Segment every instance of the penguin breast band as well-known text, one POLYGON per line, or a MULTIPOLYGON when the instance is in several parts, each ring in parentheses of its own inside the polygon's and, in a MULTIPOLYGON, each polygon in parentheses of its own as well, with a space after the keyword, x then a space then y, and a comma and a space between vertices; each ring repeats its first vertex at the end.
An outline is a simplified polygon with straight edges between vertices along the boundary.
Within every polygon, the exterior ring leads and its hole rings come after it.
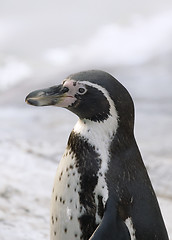
POLYGON ((76 114, 79 118, 70 135, 66 149, 58 166, 53 188, 51 204, 51 240, 168 240, 168 236, 154 191, 135 140, 133 131, 134 127, 134 107, 132 99, 127 90, 111 75, 102 71, 93 70, 89 71, 81 72, 69 76, 59 85, 44 89, 35 91, 29 94, 26 98, 26 103, 36 106, 46 106, 51 105, 65 108, 76 114))

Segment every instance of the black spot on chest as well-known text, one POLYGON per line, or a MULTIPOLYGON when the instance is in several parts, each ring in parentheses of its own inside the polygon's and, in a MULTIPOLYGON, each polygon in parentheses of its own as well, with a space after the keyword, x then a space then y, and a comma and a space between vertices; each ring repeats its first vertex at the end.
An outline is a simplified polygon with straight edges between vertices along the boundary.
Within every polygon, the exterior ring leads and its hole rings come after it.
POLYGON ((85 213, 79 218, 80 226, 82 233, 82 239, 84 240, 89 239, 89 238, 92 234, 96 228, 97 226, 95 217, 97 208, 95 201, 95 197, 94 190, 98 182, 98 174, 97 174, 100 168, 101 164, 101 160, 99 155, 95 150, 94 146, 88 143, 88 141, 79 135, 72 132, 69 138, 68 145, 68 146, 75 156, 76 162, 75 162, 77 169, 80 174, 80 183, 81 189, 79 193, 80 204, 84 207, 85 211, 85 213))

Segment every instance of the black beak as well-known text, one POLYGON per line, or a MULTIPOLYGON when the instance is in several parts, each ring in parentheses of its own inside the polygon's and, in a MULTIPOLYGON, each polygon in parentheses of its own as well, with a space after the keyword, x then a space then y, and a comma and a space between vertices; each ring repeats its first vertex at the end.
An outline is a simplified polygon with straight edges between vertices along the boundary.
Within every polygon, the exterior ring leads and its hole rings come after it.
POLYGON ((25 102, 31 105, 37 106, 41 106, 56 105, 58 106, 58 103, 66 96, 65 93, 68 92, 69 89, 65 87, 61 86, 63 85, 57 85, 59 86, 55 86, 45 89, 38 90, 34 91, 27 95, 25 102))

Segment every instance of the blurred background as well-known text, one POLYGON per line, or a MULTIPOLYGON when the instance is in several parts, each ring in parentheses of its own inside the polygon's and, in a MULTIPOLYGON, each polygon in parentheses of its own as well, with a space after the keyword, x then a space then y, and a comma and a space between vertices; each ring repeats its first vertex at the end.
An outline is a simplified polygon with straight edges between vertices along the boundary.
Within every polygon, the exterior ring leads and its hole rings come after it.
POLYGON ((136 116, 135 135, 159 201, 170 238, 172 240, 172 77, 172 0, 156 0, 148 1, 126 0, 116 1, 112 0, 62 1, 32 0, 28 1, 18 0, 0 0, 0 167, 0 239, 7 240, 11 239, 22 240, 43 240, 49 238, 49 209, 52 186, 57 166, 65 148, 68 136, 78 118, 66 110, 51 107, 43 108, 36 108, 26 105, 24 101, 25 97, 30 91, 60 83, 65 77, 74 72, 91 69, 100 69, 109 72, 121 82, 130 92, 135 102, 136 116))

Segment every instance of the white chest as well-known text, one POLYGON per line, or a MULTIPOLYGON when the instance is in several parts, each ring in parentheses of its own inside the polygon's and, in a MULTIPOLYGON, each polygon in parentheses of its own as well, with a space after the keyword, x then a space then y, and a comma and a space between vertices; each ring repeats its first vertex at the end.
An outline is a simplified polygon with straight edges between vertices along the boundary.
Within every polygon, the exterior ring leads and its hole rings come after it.
POLYGON ((80 208, 79 199, 79 195, 78 193, 80 189, 79 178, 79 174, 75 165, 75 160, 73 155, 69 154, 69 150, 66 150, 60 163, 58 167, 55 179, 54 184, 51 203, 51 240, 57 240, 80 239, 81 233, 79 226, 78 218, 84 210, 80 208))
MULTIPOLYGON (((82 177, 76 164, 75 154, 69 149, 67 149, 64 154, 57 171, 54 184, 51 206, 51 240, 58 240, 81 239, 82 234, 79 218, 85 213, 90 211, 86 205, 82 205, 83 199, 83 193, 82 196, 82 201, 80 201, 80 193, 83 188, 83 183, 81 188, 81 181, 82 177)), ((101 124, 94 124, 88 121, 87 124, 79 120, 74 129, 74 134, 79 134, 82 142, 87 141, 88 148, 85 147, 78 141, 73 150, 77 152, 77 160, 87 160, 84 162, 80 161, 81 166, 83 164, 81 174, 85 173, 89 168, 92 172, 92 165, 91 161, 96 161, 97 158, 93 159, 89 152, 94 150, 100 161, 99 169, 95 173, 97 181, 92 192, 92 197, 91 199, 96 209, 94 213, 95 221, 95 225, 100 223, 102 216, 99 211, 99 203, 103 209, 108 198, 108 188, 105 179, 105 175, 108 169, 109 156, 108 151, 113 135, 117 127, 116 124, 113 130, 111 126, 114 120, 111 116, 107 121, 101 124), (83 152, 79 149, 84 149, 83 152)), ((90 187, 84 185, 84 194, 87 187, 90 187)), ((93 174, 94 176, 94 169, 93 174)))
MULTIPOLYGON (((81 190, 80 174, 76 165, 76 161, 75 157, 70 150, 66 150, 58 167, 55 179, 54 184, 51 203, 51 240, 63 240, 76 239, 80 240, 82 235, 80 227, 79 219, 86 211, 80 201, 80 196, 79 194, 81 190)), ((98 181, 93 193, 94 197, 94 201, 96 206, 96 210, 95 217, 96 224, 100 224, 101 218, 98 212, 99 197, 101 196, 103 204, 104 206, 108 196, 107 186, 104 179, 104 169, 100 168, 97 174, 98 176, 98 181)))

